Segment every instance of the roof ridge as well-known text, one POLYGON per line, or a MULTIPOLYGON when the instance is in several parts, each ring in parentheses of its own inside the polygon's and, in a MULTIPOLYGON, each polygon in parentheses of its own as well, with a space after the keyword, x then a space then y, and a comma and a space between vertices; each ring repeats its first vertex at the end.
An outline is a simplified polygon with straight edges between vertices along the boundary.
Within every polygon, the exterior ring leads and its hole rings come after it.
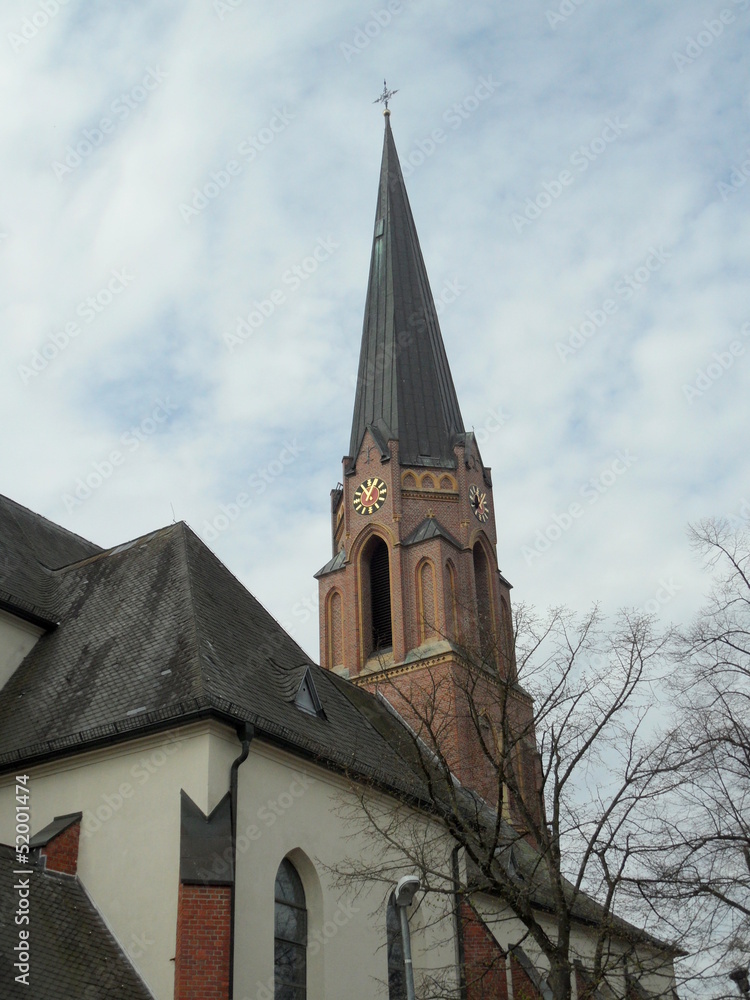
POLYGON ((123 543, 119 543, 110 547, 100 550, 92 555, 50 571, 53 573, 62 573, 79 568, 84 565, 88 565, 98 560, 129 550, 140 542, 147 543, 157 536, 170 532, 185 522, 176 522, 175 524, 169 525, 153 530, 123 543))
POLYGON ((215 564, 220 570, 234 581, 287 637, 297 648, 307 664, 312 664, 319 666, 302 648, 299 644, 272 612, 267 608, 239 577, 235 575, 200 536, 192 528, 186 521, 180 522, 184 527, 187 536, 193 538, 210 557, 215 564))
MULTIPOLYGON (((35 518, 43 521, 56 531, 64 533, 67 536, 78 541, 101 550, 101 546, 78 534, 68 529, 47 517, 41 514, 3 494, 0 494, 0 503, 4 503, 10 505, 11 509, 9 511, 20 531, 23 533, 23 526, 17 519, 16 510, 21 510, 31 515, 35 518)), ((62 567, 52 567, 46 566, 37 556, 37 562, 44 568, 53 571, 62 567)))
POLYGON ((190 619, 192 623, 194 636, 194 646, 197 662, 201 697, 205 700, 207 696, 205 680, 203 670, 203 662, 202 637, 198 624, 194 595, 193 580, 193 568, 190 557, 187 532, 190 531, 191 535, 197 537, 183 520, 177 523, 180 529, 181 547, 187 582, 188 600, 190 611, 190 619))

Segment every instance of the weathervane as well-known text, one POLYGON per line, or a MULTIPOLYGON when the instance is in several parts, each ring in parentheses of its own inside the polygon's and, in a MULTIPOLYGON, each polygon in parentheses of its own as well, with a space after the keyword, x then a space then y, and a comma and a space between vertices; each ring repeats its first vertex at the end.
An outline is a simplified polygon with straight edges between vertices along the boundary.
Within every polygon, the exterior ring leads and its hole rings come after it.
POLYGON ((385 106, 384 114, 390 114, 388 103, 394 94, 398 93, 398 90, 389 90, 386 82, 384 78, 384 84, 383 93, 372 103, 383 103, 385 106))

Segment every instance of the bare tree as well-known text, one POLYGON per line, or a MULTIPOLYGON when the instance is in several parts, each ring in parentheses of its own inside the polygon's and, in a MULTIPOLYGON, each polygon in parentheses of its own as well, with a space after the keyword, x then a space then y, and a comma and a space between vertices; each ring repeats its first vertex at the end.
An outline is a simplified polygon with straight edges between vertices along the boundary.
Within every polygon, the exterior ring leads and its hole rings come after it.
POLYGON ((736 986, 727 976, 739 966, 747 967, 750 956, 750 531, 748 525, 732 525, 728 521, 711 519, 690 527, 690 543, 703 557, 714 581, 706 603, 690 625, 676 632, 674 684, 677 695, 678 716, 672 737, 673 764, 683 776, 669 810, 662 815, 657 837, 662 849, 651 858, 652 889, 658 885, 662 914, 688 929, 687 942, 696 959, 695 968, 701 990, 715 996, 737 996, 736 986))
MULTIPOLYGON (((617 910, 631 907, 644 862, 653 847, 653 802, 674 789, 673 746, 658 733, 653 719, 665 671, 665 642, 649 617, 623 612, 609 628, 596 608, 581 617, 558 607, 541 616, 522 606, 516 610, 514 635, 480 651, 457 648, 450 668, 418 670, 393 678, 384 669, 377 690, 407 725, 395 726, 392 735, 416 780, 398 808, 376 788, 351 780, 358 807, 342 807, 356 834, 369 833, 377 847, 375 864, 353 855, 331 869, 340 884, 392 884, 395 874, 418 873, 428 900, 448 897, 459 923, 463 913, 475 913, 501 942, 540 957, 546 968, 544 990, 556 1000, 569 1000, 575 971, 579 993, 592 996, 601 988, 651 977, 650 993, 672 990, 671 961, 676 951, 650 936, 657 928, 657 910, 649 905, 639 910, 639 927, 621 920, 617 910)), ((490 996, 480 988, 499 972, 491 963, 465 965, 468 981, 451 988, 449 972, 422 977, 421 997, 490 996)))

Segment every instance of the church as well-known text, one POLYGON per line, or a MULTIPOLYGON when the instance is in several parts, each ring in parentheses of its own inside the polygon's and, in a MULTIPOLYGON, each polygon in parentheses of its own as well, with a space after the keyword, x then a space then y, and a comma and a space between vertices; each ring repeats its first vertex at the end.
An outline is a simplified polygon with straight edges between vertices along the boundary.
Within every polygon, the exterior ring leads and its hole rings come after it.
MULTIPOLYGON (((553 1000, 551 969, 529 926, 536 921, 554 936, 555 906, 540 870, 537 833, 546 821, 531 699, 516 678, 509 583, 498 569, 492 476, 473 434, 465 430, 385 105, 385 134, 352 425, 340 480, 330 495, 332 548, 319 572, 320 665, 313 662, 185 523, 177 523, 106 550, 6 498, 0 498, 0 977, 3 997, 39 1000, 343 1000, 350 997, 553 1000), (526 922, 492 887, 515 884, 529 909, 526 922), (481 865, 470 845, 494 830, 493 850, 481 865)), ((674 950, 605 911, 581 893, 570 906, 570 963, 565 974, 571 1000, 674 996, 674 950), (594 975, 595 954, 603 939, 612 962, 594 975)))

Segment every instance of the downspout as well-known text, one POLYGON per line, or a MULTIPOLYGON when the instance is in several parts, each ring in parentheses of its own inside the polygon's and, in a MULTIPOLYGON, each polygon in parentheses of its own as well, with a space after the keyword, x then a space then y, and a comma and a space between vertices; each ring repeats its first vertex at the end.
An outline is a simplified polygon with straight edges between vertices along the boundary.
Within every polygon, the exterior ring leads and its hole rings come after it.
POLYGON ((457 950, 459 993, 461 1000, 466 1000, 467 993, 464 936, 463 923, 461 912, 461 901, 459 887, 459 848, 457 845, 453 850, 451 856, 451 865, 454 888, 454 915, 457 950))
POLYGON ((230 938, 229 961, 229 987, 228 994, 229 1000, 233 1000, 234 994, 235 919, 236 895, 236 859, 238 803, 238 772, 240 765, 248 758, 250 745, 255 735, 253 724, 245 723, 237 727, 237 735, 242 745, 241 753, 231 765, 230 776, 231 837, 232 869, 232 878, 230 898, 230 938))

